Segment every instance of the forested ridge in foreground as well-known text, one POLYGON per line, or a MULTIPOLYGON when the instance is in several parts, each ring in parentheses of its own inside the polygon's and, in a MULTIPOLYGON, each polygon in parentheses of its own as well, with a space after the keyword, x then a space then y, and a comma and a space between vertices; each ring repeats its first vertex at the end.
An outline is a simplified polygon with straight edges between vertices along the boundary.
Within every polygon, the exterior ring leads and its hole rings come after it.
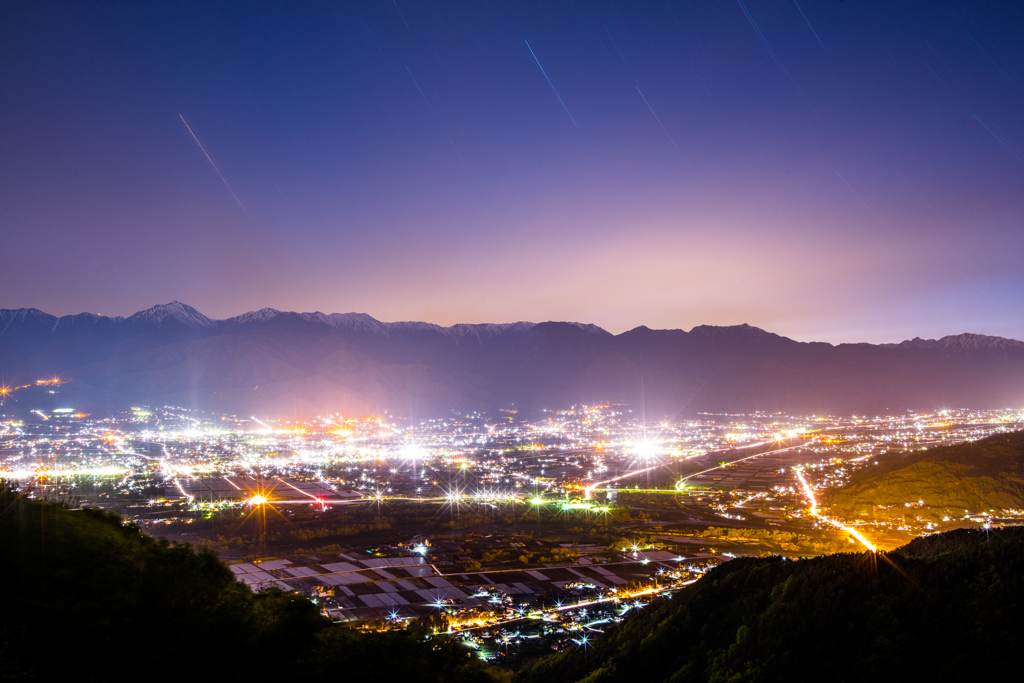
POLYGON ((919 680, 983 679, 984 675, 1006 677, 1021 670, 1020 648, 1024 635, 1024 527, 988 531, 962 529, 919 539, 889 553, 840 554, 790 562, 780 557, 735 559, 714 569, 694 585, 624 621, 591 646, 544 659, 516 677, 519 683, 694 682, 919 680))
POLYGON ((506 674, 484 664, 468 649, 445 637, 424 638, 425 630, 366 633, 335 625, 305 596, 277 591, 255 594, 235 580, 233 574, 212 552, 152 539, 111 513, 31 500, 0 487, 0 584, 5 588, 0 623, 0 680, 74 680, 78 681, 290 679, 343 678, 368 682, 398 680, 471 683, 501 680, 506 674))

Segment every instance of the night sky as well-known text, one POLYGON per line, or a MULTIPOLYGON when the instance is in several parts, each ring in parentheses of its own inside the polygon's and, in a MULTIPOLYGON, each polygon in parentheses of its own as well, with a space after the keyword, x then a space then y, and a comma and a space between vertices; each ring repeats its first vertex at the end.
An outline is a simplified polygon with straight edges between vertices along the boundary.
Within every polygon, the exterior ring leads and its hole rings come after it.
POLYGON ((666 329, 745 322, 802 340, 885 342, 973 331, 1024 340, 1024 3, 738 0, 675 2, 477 2, 446 0, 307 3, 247 0, 215 3, 5 2, 0 7, 0 307, 127 315, 157 303, 179 299, 218 319, 266 306, 285 310, 368 313, 381 320, 424 320, 436 323, 577 320, 618 332, 640 325, 666 329))

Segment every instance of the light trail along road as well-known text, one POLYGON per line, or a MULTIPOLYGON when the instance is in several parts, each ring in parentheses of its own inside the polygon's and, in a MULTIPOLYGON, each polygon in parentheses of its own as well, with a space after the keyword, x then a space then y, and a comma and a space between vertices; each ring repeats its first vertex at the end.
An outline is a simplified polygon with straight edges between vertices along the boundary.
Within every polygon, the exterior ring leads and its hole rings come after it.
MULTIPOLYGON (((794 450, 802 447, 806 444, 802 442, 796 445, 785 445, 786 439, 776 441, 766 441, 748 445, 734 450, 745 450, 778 443, 784 445, 784 447, 762 451, 727 462, 718 464, 712 467, 684 475, 676 484, 676 490, 680 491, 685 485, 686 480, 740 462, 761 456, 794 450)), ((589 499, 593 491, 614 483, 665 467, 665 463, 660 462, 654 465, 640 469, 630 471, 614 477, 594 483, 585 488, 584 499, 589 499)), ((733 452, 733 450, 716 450, 687 459, 687 461, 696 461, 701 464, 706 464, 709 458, 716 457, 733 452)), ((812 442, 816 439, 811 439, 808 443, 812 442)))

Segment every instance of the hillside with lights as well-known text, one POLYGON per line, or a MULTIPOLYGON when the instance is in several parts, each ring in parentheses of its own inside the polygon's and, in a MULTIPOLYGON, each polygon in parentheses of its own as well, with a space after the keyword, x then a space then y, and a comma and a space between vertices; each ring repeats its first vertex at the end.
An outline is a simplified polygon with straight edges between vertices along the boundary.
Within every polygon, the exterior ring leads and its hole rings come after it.
POLYGON ((873 518, 926 519, 935 524, 997 510, 1024 509, 1024 431, 991 436, 985 439, 931 449, 905 452, 888 458, 878 466, 866 467, 855 474, 848 485, 832 493, 828 499, 830 505, 851 517, 869 516, 873 518))

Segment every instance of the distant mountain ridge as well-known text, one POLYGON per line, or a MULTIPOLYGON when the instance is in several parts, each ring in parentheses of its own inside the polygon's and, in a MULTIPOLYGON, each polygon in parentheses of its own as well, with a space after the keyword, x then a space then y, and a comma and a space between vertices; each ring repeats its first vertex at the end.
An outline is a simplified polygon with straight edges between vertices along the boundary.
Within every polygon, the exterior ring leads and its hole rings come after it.
POLYGON ((211 319, 192 307, 177 301, 158 305, 124 318, 85 313, 59 317, 31 308, 0 310, 0 371, 8 385, 59 375, 74 379, 68 389, 79 404, 113 408, 133 404, 170 404, 220 411, 289 415, 389 413, 413 417, 509 407, 531 410, 601 402, 626 403, 654 418, 709 412, 779 411, 806 414, 878 413, 946 407, 1021 407, 1024 403, 1024 342, 973 334, 879 345, 800 342, 751 326, 697 326, 689 331, 637 328, 615 336, 593 324, 567 322, 436 325, 423 322, 382 322, 364 313, 289 312, 266 308, 222 320, 211 319))

